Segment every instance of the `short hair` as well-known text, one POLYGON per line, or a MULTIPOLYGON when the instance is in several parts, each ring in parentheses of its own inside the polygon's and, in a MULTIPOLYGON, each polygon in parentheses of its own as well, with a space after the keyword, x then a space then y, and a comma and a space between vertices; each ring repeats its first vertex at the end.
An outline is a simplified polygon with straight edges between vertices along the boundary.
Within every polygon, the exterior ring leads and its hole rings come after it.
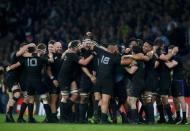
POLYGON ((144 39, 144 44, 145 42, 152 46, 154 45, 151 39, 146 39, 145 41, 144 39))
POLYGON ((172 45, 171 45, 167 48, 170 49, 172 49, 176 46, 172 45))
POLYGON ((131 43, 129 42, 136 41, 137 43, 137 39, 135 37, 131 37, 128 42, 131 43))
POLYGON ((154 45, 160 46, 164 45, 164 41, 162 39, 158 38, 156 38, 154 42, 154 45))
POLYGON ((138 46, 133 46, 132 49, 135 54, 139 53, 143 52, 142 51, 141 47, 137 45, 138 46))
POLYGON ((43 43, 39 43, 37 46, 37 50, 45 50, 46 49, 46 45, 43 43))
POLYGON ((22 44, 21 42, 19 47, 22 47, 28 44, 26 42, 22 42, 22 44))
POLYGON ((68 48, 73 48, 78 47, 81 42, 79 41, 81 40, 74 40, 70 42, 69 41, 68 48))
POLYGON ((54 40, 51 40, 47 43, 49 44, 53 44, 57 41, 54 40))
POLYGON ((93 37, 93 33, 89 31, 87 33, 86 31, 85 38, 92 39, 93 37))

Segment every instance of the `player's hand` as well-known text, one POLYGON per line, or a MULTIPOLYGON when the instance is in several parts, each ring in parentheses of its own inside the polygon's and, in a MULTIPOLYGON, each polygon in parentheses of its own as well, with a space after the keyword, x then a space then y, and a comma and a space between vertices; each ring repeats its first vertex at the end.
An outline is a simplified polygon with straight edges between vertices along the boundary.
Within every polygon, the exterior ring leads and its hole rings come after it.
POLYGON ((7 66, 6 68, 6 72, 9 72, 11 70, 10 66, 7 66))
POLYGON ((95 57, 96 55, 97 57, 97 53, 94 51, 92 51, 91 54, 92 55, 95 57))
POLYGON ((172 54, 177 54, 179 50, 178 47, 174 47, 172 51, 172 54))
POLYGON ((26 46, 30 47, 36 47, 36 44, 35 43, 31 43, 26 46))
POLYGON ((92 83, 95 84, 96 82, 96 77, 95 76, 91 76, 90 78, 92 83))
POLYGON ((130 48, 126 48, 125 51, 126 55, 127 54, 132 50, 130 48))
POLYGON ((57 86, 58 88, 59 84, 57 80, 53 80, 53 83, 56 88, 57 86))
POLYGON ((149 51, 146 55, 151 58, 153 57, 154 52, 153 51, 149 51))
POLYGON ((128 58, 132 58, 132 55, 124 55, 123 54, 122 59, 128 58))

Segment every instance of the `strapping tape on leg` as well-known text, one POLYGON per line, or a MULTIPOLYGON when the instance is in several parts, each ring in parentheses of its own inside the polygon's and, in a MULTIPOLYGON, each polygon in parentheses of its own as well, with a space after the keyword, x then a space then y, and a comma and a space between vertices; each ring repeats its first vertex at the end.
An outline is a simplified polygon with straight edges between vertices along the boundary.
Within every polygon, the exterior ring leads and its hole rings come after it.
POLYGON ((73 94, 78 93, 78 89, 73 89, 75 90, 71 90, 71 94, 73 94))
POLYGON ((88 93, 80 93, 80 96, 88 97, 88 93))
POLYGON ((67 91, 61 91, 61 95, 64 96, 68 96, 69 94, 69 92, 67 91))

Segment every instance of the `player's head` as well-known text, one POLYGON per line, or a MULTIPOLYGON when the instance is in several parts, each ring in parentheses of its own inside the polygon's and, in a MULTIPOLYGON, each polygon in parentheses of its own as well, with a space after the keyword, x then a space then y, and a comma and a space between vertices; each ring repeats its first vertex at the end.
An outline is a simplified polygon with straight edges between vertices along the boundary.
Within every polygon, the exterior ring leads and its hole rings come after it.
MULTIPOLYGON (((34 53, 36 51, 36 47, 29 47, 28 50, 29 53, 34 53)), ((36 44, 34 43, 29 43, 32 44, 36 44)))
POLYGON ((142 51, 141 47, 137 45, 138 46, 133 46, 132 51, 133 55, 134 54, 142 53, 142 51))
POLYGON ((150 40, 146 40, 143 45, 143 52, 146 53, 152 50, 153 49, 153 45, 151 41, 150 40))
POLYGON ((178 51, 179 53, 179 48, 177 46, 171 45, 168 47, 168 52, 172 52, 171 53, 175 55, 173 56, 177 55, 178 51))
POLYGON ((46 48, 47 48, 45 44, 43 43, 39 43, 36 48, 37 48, 37 53, 41 55, 44 55, 46 52, 46 48))
POLYGON ((143 46, 144 41, 141 39, 136 39, 137 43, 137 44, 141 49, 143 46))
POLYGON ((132 46, 137 46, 138 44, 137 39, 133 37, 133 39, 132 37, 129 41, 129 48, 132 49, 134 47, 132 46))
POLYGON ((92 44, 92 40, 90 39, 84 39, 82 42, 82 47, 87 50, 89 50, 90 49, 92 44))
POLYGON ((75 40, 71 41, 68 45, 68 48, 76 52, 80 51, 81 41, 79 40, 75 40))
POLYGON ((118 47, 117 46, 114 42, 111 42, 107 44, 107 47, 108 51, 114 54, 118 53, 117 52, 118 47))
POLYGON ((93 35, 92 32, 88 31, 87 33, 86 31, 85 38, 88 39, 93 39, 93 35))
POLYGON ((61 42, 55 42, 54 45, 54 51, 57 53, 62 53, 62 46, 61 42))
POLYGON ((154 42, 154 48, 155 46, 158 50, 158 48, 163 49, 164 47, 164 41, 161 39, 160 38, 156 38, 154 42))
POLYGON ((48 43, 48 52, 53 53, 55 52, 54 47, 54 43, 57 41, 53 40, 50 40, 48 43))

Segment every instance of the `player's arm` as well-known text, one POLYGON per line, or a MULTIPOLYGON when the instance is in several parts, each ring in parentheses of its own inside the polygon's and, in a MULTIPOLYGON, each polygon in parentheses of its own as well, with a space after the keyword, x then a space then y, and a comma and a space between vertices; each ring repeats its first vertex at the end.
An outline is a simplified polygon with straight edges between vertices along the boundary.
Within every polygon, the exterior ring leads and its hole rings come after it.
POLYGON ((174 55, 175 54, 179 51, 178 48, 179 47, 174 47, 171 52, 167 52, 169 53, 165 55, 164 54, 160 55, 159 59, 165 61, 166 62, 170 60, 174 55))
POLYGON ((21 67, 21 63, 19 62, 16 63, 11 65, 6 68, 6 70, 7 72, 11 70, 13 70, 19 67, 20 65, 21 67))
POLYGON ((130 65, 132 62, 132 58, 127 58, 124 56, 121 57, 120 65, 130 65))
POLYGON ((97 52, 100 50, 107 51, 108 52, 107 48, 103 47, 103 46, 96 44, 98 43, 93 43, 93 41, 90 48, 91 50, 95 50, 97 52))
POLYGON ((151 56, 148 56, 151 54, 145 55, 142 53, 137 53, 139 54, 130 55, 126 55, 123 57, 129 57, 135 60, 139 60, 148 61, 151 59, 151 56))
POLYGON ((47 69, 47 73, 49 77, 52 81, 55 87, 58 87, 59 85, 59 83, 57 79, 56 80, 54 75, 53 77, 53 74, 51 70, 51 66, 48 66, 47 69))
POLYGON ((67 52, 69 52, 69 49, 66 50, 66 51, 62 53, 61 59, 63 59, 67 52))
POLYGON ((159 61, 156 61, 154 65, 155 70, 159 65, 160 64, 159 61))
POLYGON ((91 54, 89 57, 85 58, 84 57, 80 58, 78 62, 80 65, 84 65, 85 66, 89 64, 93 58, 94 58, 95 54, 91 54))
POLYGON ((125 67, 125 69, 129 74, 133 74, 137 71, 138 67, 135 65, 134 65, 130 67, 125 67))
POLYGON ((96 82, 96 78, 95 75, 91 74, 89 70, 85 67, 82 67, 82 70, 90 79, 94 84, 96 82))
POLYGON ((54 78, 53 74, 51 70, 51 66, 48 66, 47 69, 47 73, 49 77, 49 78, 53 80, 54 78))
POLYGON ((49 63, 53 63, 54 62, 53 55, 51 52, 48 56, 48 61, 49 63))
POLYGON ((168 68, 172 68, 178 65, 178 62, 174 60, 166 62, 165 63, 168 68))
POLYGON ((160 60, 165 61, 169 61, 173 56, 172 52, 169 52, 169 53, 165 55, 166 54, 161 54, 159 58, 160 60))
POLYGON ((22 47, 19 51, 16 52, 16 56, 18 57, 23 55, 28 49, 28 48, 32 47, 36 47, 37 46, 33 43, 26 45, 22 47))

